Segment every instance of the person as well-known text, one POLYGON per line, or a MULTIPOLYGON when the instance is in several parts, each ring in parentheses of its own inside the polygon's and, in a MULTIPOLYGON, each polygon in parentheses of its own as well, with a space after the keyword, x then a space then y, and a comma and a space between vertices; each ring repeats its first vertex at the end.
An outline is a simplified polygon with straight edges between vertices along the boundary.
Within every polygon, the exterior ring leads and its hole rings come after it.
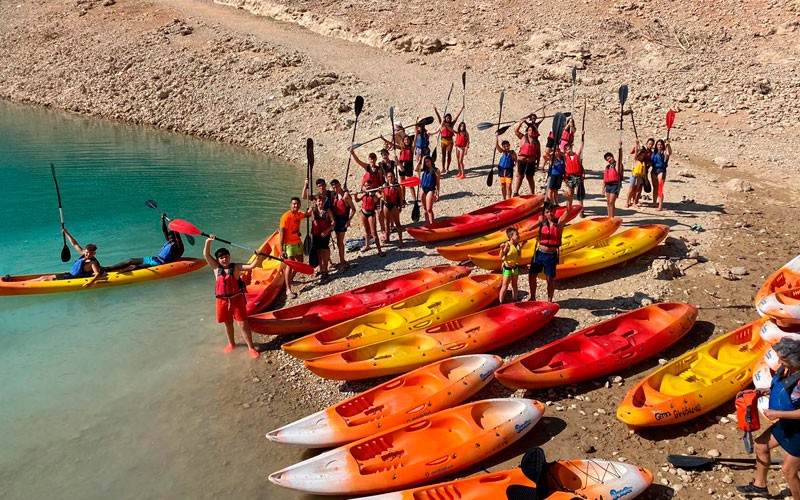
POLYGON ((759 395, 769 395, 769 408, 762 411, 765 417, 774 423, 755 439, 756 468, 754 480, 747 485, 735 487, 739 492, 766 497, 770 497, 766 482, 771 459, 771 450, 780 446, 787 453, 780 468, 794 500, 800 500, 800 479, 798 475, 800 468, 800 388, 797 384, 800 380, 800 342, 788 338, 784 338, 772 346, 781 364, 773 377, 769 389, 755 389, 759 395))
POLYGON ((667 169, 672 152, 670 142, 659 139, 655 144, 655 151, 651 153, 651 160, 652 168, 651 172, 652 182, 652 189, 654 197, 658 202, 653 205, 657 207, 657 211, 663 211, 664 196, 663 192, 667 169))
POLYGON ((405 129, 400 121, 394 121, 393 136, 391 140, 386 138, 381 133, 380 137, 383 142, 386 149, 394 149, 396 150, 401 149, 404 142, 405 137, 408 137, 405 131, 405 129))
MULTIPOLYGON (((581 159, 584 144, 582 140, 577 152, 573 151, 573 144, 568 143, 564 146, 565 168, 565 177, 567 188, 571 195, 575 197, 576 190, 580 193, 580 187, 583 182, 585 174, 581 159)), ((583 210, 581 210, 581 216, 583 216, 583 210)))
POLYGON ((607 152, 603 155, 606 162, 603 177, 603 193, 606 199, 607 205, 607 217, 614 217, 616 201, 620 192, 622 164, 618 169, 614 156, 611 152, 607 152))
POLYGON ((382 208, 387 224, 388 230, 385 234, 384 242, 388 243, 390 241, 391 229, 392 225, 396 228, 399 242, 398 246, 402 248, 403 244, 403 228, 400 219, 400 212, 404 204, 404 189, 397 185, 396 179, 393 172, 388 172, 386 178, 387 184, 382 191, 382 208))
MULTIPOLYGON (((303 262, 303 246, 300 229, 300 225, 301 221, 308 217, 307 213, 301 211, 301 200, 297 197, 292 197, 289 211, 285 212, 280 219, 279 230, 279 245, 282 250, 281 257, 299 262, 303 262)), ((295 273, 295 271, 287 267, 284 273, 284 279, 286 292, 288 299, 293 299, 297 298, 297 294, 292 291, 291 286, 295 273)))
MULTIPOLYGON (((403 181, 410 177, 414 176, 413 147, 413 142, 410 136, 405 136, 403 139, 402 148, 399 154, 398 159, 400 164, 399 171, 399 177, 401 181, 403 181)), ((412 201, 417 202, 417 194, 415 188, 403 188, 406 189, 410 189, 411 197, 412 201)))
POLYGON ((203 253, 216 278, 215 290, 216 300, 216 317, 218 323, 224 323, 228 342, 223 352, 229 353, 236 348, 233 321, 237 322, 244 338, 251 358, 259 358, 259 352, 255 349, 252 339, 252 333, 247 320, 247 308, 245 294, 245 286, 240 277, 240 273, 260 266, 266 255, 256 252, 256 259, 248 264, 235 263, 231 262, 229 249, 223 248, 217 249, 213 257, 210 252, 211 242, 217 238, 212 233, 206 240, 203 253))
POLYGON ((515 228, 511 227, 506 230, 508 241, 503 243, 500 248, 500 257, 502 260, 502 280, 499 295, 499 304, 503 303, 507 289, 510 283, 512 290, 512 302, 516 302, 518 298, 519 259, 521 254, 522 246, 519 240, 519 231, 515 228))
POLYGON ((517 155, 510 147, 510 141, 504 140, 498 144, 500 134, 496 131, 496 149, 501 155, 498 164, 498 173, 502 194, 502 199, 504 200, 511 197, 512 187, 512 183, 514 175, 514 167, 517 161, 517 155))
POLYGON ((67 238, 72 246, 81 255, 73 263, 69 271, 62 273, 41 276, 28 281, 35 282, 87 278, 91 276, 92 278, 89 282, 82 284, 82 288, 87 288, 94 284, 99 278, 106 273, 96 258, 97 246, 93 243, 89 243, 85 247, 81 247, 77 241, 69 232, 66 228, 62 227, 62 232, 67 238))
POLYGON ((565 128, 562 133, 561 140, 560 139, 559 149, 563 151, 566 146, 574 144, 574 139, 576 130, 576 126, 573 118, 571 116, 567 121, 565 128))
POLYGON ((348 265, 345 255, 345 236, 347 231, 356 212, 356 207, 348 191, 344 191, 338 179, 333 179, 330 184, 333 189, 333 193, 331 205, 334 221, 334 229, 339 258, 337 269, 340 271, 347 269, 348 265))
POLYGON ((568 190, 565 194, 567 198, 566 209, 559 219, 555 220, 556 205, 546 201, 543 210, 543 219, 540 226, 536 249, 532 258, 529 270, 530 294, 530 301, 536 301, 537 278, 538 274, 543 271, 546 279, 548 301, 553 302, 557 264, 559 260, 558 250, 561 245, 561 233, 572 209, 572 197, 568 190))
POLYGON ((428 224, 432 224, 435 218, 433 210, 434 202, 439 200, 441 191, 440 187, 441 183, 440 173, 430 156, 426 156, 423 161, 423 167, 420 179, 420 187, 422 191, 422 199, 426 222, 428 224))
POLYGON ((560 149, 556 149, 553 154, 553 159, 551 163, 548 179, 547 192, 546 198, 553 205, 558 205, 558 192, 562 186, 566 169, 566 153, 560 149))
POLYGON ((520 140, 520 146, 517 155, 517 177, 513 192, 513 196, 519 196, 523 178, 527 179, 532 194, 535 194, 535 188, 534 175, 539 165, 541 153, 539 138, 538 125, 543 121, 537 118, 536 113, 529 116, 530 121, 522 120, 515 129, 515 134, 520 140), (526 129, 524 135, 521 131, 522 125, 526 125, 526 129))
POLYGON ((178 232, 169 230, 167 224, 167 217, 165 213, 161 213, 161 228, 166 242, 162 247, 158 255, 139 258, 134 258, 126 260, 105 268, 105 272, 119 271, 124 269, 131 270, 138 268, 144 268, 156 266, 176 261, 182 257, 184 252, 184 247, 182 239, 178 232))
POLYGON ((313 206, 308 209, 307 216, 313 217, 311 230, 312 236, 312 248, 317 252, 321 279, 324 281, 328 279, 328 272, 330 257, 330 240, 334 225, 334 220, 330 209, 325 208, 326 197, 322 194, 318 194, 313 206))
POLYGON ((442 174, 448 174, 452 158, 452 152, 454 144, 454 138, 456 134, 453 124, 457 122, 464 108, 459 111, 455 118, 450 113, 446 113, 443 120, 438 110, 435 105, 433 108, 437 119, 440 125, 441 141, 440 143, 442 154, 441 158, 442 174))
POLYGON ((366 178, 364 184, 364 191, 357 193, 355 197, 357 201, 361 201, 361 216, 362 222, 365 232, 365 244, 359 253, 366 253, 370 248, 370 241, 374 240, 379 256, 384 257, 385 255, 381 248, 381 244, 377 232, 377 228, 376 217, 381 196, 379 192, 373 190, 372 179, 366 178))
POLYGON ((456 134, 455 143, 457 162, 457 167, 459 171, 455 178, 466 179, 464 159, 468 152, 470 141, 469 134, 465 122, 462 121, 459 125, 456 134))
POLYGON ((365 181, 369 178, 373 187, 380 186, 383 182, 383 178, 382 169, 377 164, 377 155, 374 153, 369 153, 368 158, 368 162, 365 162, 358 158, 355 150, 351 150, 351 154, 356 163, 364 169, 365 173, 362 179, 361 189, 365 189, 365 181))
MULTIPOLYGON (((319 178, 314 182, 317 189, 317 194, 322 194, 326 197, 325 206, 327 210, 330 206, 332 195, 332 191, 327 189, 327 183, 323 178, 319 178)), ((306 178, 303 190, 301 196, 302 199, 315 202, 316 198, 315 194, 309 192, 309 184, 310 180, 306 178)))
POLYGON ((381 171, 382 177, 384 180, 389 172, 393 173, 396 177, 396 161, 389 159, 389 151, 385 148, 380 150, 381 157, 381 161, 377 164, 381 171))
POLYGON ((631 174, 630 186, 626 201, 625 207, 627 208, 633 205, 640 207, 639 203, 642 189, 644 183, 646 171, 645 159, 646 157, 646 152, 643 148, 634 155, 635 162, 631 174))
POLYGON ((419 122, 419 117, 417 117, 414 145, 415 145, 414 154, 416 162, 416 170, 417 172, 421 171, 424 158, 430 156, 430 137, 438 133, 438 131, 428 132, 424 124, 419 122))

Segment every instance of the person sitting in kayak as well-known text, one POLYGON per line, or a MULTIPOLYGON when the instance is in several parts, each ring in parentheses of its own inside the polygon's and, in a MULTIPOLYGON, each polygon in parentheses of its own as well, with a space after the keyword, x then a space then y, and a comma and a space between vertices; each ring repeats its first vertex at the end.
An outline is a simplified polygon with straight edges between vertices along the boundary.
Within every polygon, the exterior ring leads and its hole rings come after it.
POLYGON ((506 230, 508 241, 503 243, 500 248, 500 257, 502 260, 502 273, 503 277, 499 294, 499 303, 503 304, 509 282, 512 288, 512 302, 518 301, 518 284, 519 268, 518 264, 521 253, 522 247, 519 240, 519 233, 517 229, 512 227, 506 230))
POLYGON ((66 228, 62 228, 62 231, 70 242, 73 247, 81 256, 73 262, 72 266, 68 272, 42 276, 29 281, 35 282, 59 280, 76 279, 92 277, 90 281, 82 285, 82 288, 87 288, 96 282, 99 278, 105 274, 104 270, 96 258, 97 246, 92 243, 87 244, 86 247, 81 247, 74 237, 70 234, 66 228))
POLYGON ((224 323, 228 342, 223 352, 230 353, 236 346, 233 323, 234 319, 238 323, 247 346, 250 358, 259 358, 259 353, 253 345, 252 334, 247 319, 247 308, 245 294, 245 285, 240 276, 241 272, 259 267, 265 258, 264 254, 256 252, 256 259, 249 264, 233 263, 230 259, 230 252, 225 248, 218 248, 212 257, 210 252, 211 242, 217 238, 212 234, 206 240, 203 253, 205 258, 215 275, 216 315, 218 323, 224 323))
POLYGON ((543 219, 539 229, 539 235, 536 249, 532 258, 529 271, 530 293, 530 301, 536 301, 537 278, 538 274, 543 271, 546 278, 548 302, 553 302, 554 292, 554 283, 556 276, 556 270, 559 258, 558 252, 561 245, 561 235, 563 228, 567 221, 572 208, 572 195, 567 191, 563 193, 567 199, 566 209, 559 219, 554 218, 557 205, 550 203, 546 201, 543 210, 543 219))
POLYGON ((128 271, 139 268, 144 268, 156 266, 176 261, 182 257, 184 252, 184 247, 182 239, 179 233, 169 230, 167 226, 167 217, 165 213, 161 213, 161 224, 162 232, 166 240, 158 255, 129 259, 105 268, 105 272, 120 271, 128 271))

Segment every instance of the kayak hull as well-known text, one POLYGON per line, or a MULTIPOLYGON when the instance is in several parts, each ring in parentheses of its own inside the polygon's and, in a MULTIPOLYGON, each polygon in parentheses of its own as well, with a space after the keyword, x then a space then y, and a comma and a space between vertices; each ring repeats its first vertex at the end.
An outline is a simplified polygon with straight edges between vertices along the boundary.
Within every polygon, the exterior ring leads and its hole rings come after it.
POLYGON ((767 295, 792 288, 800 287, 800 255, 798 255, 767 278, 762 286, 757 293, 755 299, 755 305, 759 304, 767 295))
MULTIPOLYGON (((283 262, 272 259, 265 259, 259 267, 242 273, 242 278, 247 286, 245 295, 247 303, 247 315, 259 313, 269 308, 283 291, 283 276, 286 266, 283 262)), ((276 231, 258 248, 258 252, 280 257, 279 231, 276 231)), ((256 257, 252 256, 250 262, 256 257)))
POLYGON ((757 309, 760 315, 770 317, 774 320, 781 322, 783 326, 797 325, 800 324, 800 287, 796 287, 781 291, 774 292, 764 297, 757 305, 757 309))

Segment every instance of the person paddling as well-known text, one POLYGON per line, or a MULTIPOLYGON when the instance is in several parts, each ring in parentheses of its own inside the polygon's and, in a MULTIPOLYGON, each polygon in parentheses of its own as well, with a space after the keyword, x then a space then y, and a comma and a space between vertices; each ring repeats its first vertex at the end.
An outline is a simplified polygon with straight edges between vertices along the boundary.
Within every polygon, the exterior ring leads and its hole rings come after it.
POLYGON ((97 246, 93 243, 89 243, 83 248, 64 226, 61 231, 67 238, 73 247, 81 256, 74 261, 68 272, 42 276, 29 281, 46 281, 76 279, 92 277, 90 281, 81 286, 86 289, 96 282, 99 278, 105 274, 103 269, 96 258, 97 246))
MULTIPOLYGON (((300 210, 301 206, 301 200, 297 197, 291 198, 290 210, 284 213, 280 219, 279 230, 279 245, 282 251, 281 257, 299 262, 303 262, 303 254, 304 250, 300 230, 300 224, 308 215, 300 210)), ((288 298, 292 299, 297 298, 297 294, 292 291, 291 286, 295 273, 293 269, 287 268, 284 274, 286 293, 288 298)))
POLYGON ((161 228, 166 242, 162 247, 158 255, 139 258, 134 258, 126 260, 105 268, 105 272, 119 271, 124 269, 131 270, 138 268, 146 268, 166 264, 176 261, 182 257, 184 252, 184 246, 183 241, 179 233, 169 230, 167 226, 167 217, 165 213, 161 213, 161 228))
POLYGON ((530 301, 536 301, 537 280, 538 274, 543 271, 546 279, 548 301, 553 302, 555 286, 556 270, 559 259, 559 250, 562 241, 561 236, 563 228, 567 221, 572 208, 572 196, 568 191, 564 193, 567 198, 566 209, 559 219, 555 220, 556 205, 546 201, 543 210, 544 217, 541 224, 537 246, 531 261, 529 273, 530 291, 530 301))
POLYGON ((260 266, 266 255, 256 253, 256 258, 251 264, 231 263, 229 250, 225 248, 218 248, 212 257, 210 252, 211 242, 217 238, 212 233, 206 240, 203 253, 205 258, 215 275, 216 314, 217 322, 225 324, 228 343, 223 352, 228 353, 234 350, 236 346, 233 323, 234 319, 238 323, 251 358, 259 358, 259 353, 253 345, 252 334, 247 319, 247 308, 245 294, 245 285, 240 276, 242 271, 250 270, 260 266))

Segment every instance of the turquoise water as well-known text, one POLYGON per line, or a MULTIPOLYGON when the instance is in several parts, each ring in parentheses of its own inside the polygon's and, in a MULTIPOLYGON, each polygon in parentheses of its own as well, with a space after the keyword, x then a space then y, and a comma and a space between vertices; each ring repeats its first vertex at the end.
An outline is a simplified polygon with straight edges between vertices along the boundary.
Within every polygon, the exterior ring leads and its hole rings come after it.
MULTIPOLYGON (((223 356, 224 334, 214 320, 213 276, 207 269, 163 281, 81 292, 27 297, 0 297, 0 498, 236 498, 264 496, 267 474, 277 468, 265 464, 265 455, 270 452, 278 465, 287 463, 268 445, 262 435, 283 420, 255 408, 243 414, 236 389, 251 378, 252 362, 242 349, 223 356), (263 421, 263 428, 254 436, 251 427, 253 420, 263 421)), ((0 274, 61 272, 70 266, 60 262, 61 232, 50 162, 56 165, 67 227, 82 245, 93 241, 99 246, 98 259, 105 264, 156 253, 163 243, 158 214, 143 204, 153 198, 169 215, 186 219, 207 231, 249 246, 257 246, 276 228, 279 216, 288 207, 288 196, 302 188, 302 170, 262 155, 192 138, 0 102, 0 173, 6 191, 0 197, 0 274)), ((187 248, 186 256, 201 257, 203 238, 187 248)), ((233 250, 234 259, 247 259, 247 252, 233 250)))

